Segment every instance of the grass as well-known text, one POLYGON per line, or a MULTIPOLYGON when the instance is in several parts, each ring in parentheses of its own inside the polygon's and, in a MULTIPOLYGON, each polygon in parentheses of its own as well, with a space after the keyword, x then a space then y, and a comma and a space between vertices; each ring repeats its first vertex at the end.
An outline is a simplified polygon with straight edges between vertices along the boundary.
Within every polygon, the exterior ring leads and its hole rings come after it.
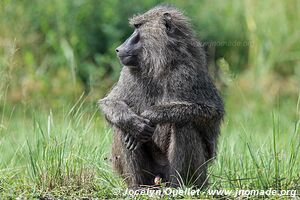
MULTIPOLYGON (((83 108, 83 96, 73 107, 55 115, 51 110, 47 116, 39 113, 35 110, 29 109, 30 114, 23 114, 17 117, 18 121, 9 121, 1 132, 1 155, 0 196, 4 198, 45 197, 49 196, 58 197, 66 195, 70 197, 75 197, 76 195, 89 197, 91 195, 97 196, 100 193, 106 191, 106 188, 120 186, 122 182, 114 177, 110 170, 105 159, 111 139, 109 131, 104 128, 103 120, 96 116, 96 109, 92 106, 83 108)), ((107 195, 106 192, 100 195, 107 195)))
MULTIPOLYGON (((18 108, 12 109, 6 108, 1 120, 0 139, 0 199, 15 198, 65 198, 69 199, 76 198, 104 198, 123 197, 114 194, 116 188, 125 188, 123 181, 112 172, 110 164, 106 158, 109 153, 112 133, 97 110, 96 106, 86 101, 84 96, 81 96, 74 106, 55 111, 44 112, 36 108, 18 108)), ((247 108, 252 102, 247 98, 242 99, 241 106, 235 103, 240 96, 250 95, 242 92, 237 95, 227 94, 227 113, 223 126, 219 146, 217 159, 212 163, 209 170, 210 182, 208 189, 254 189, 259 190, 272 188, 278 190, 291 189, 300 191, 300 159, 299 155, 300 147, 300 134, 299 130, 300 118, 299 102, 290 99, 283 104, 283 99, 278 98, 277 106, 265 104, 255 104, 252 109, 247 108)), ((212 197, 203 192, 200 197, 212 197)), ((232 87, 238 87, 236 83, 232 87)))
MULTIPOLYGON (((57 3, 39 3, 37 7, 5 0, 0 7, 5 12, 0 12, 0 78, 0 199, 13 199, 58 198, 63 199, 86 198, 120 198, 124 197, 117 194, 118 189, 125 189, 124 183, 112 170, 108 159, 112 137, 111 130, 97 109, 95 102, 111 85, 116 74, 106 74, 105 67, 112 67, 114 72, 119 70, 119 65, 115 58, 113 51, 120 39, 116 31, 119 18, 114 11, 116 2, 106 1, 98 7, 108 12, 96 12, 89 6, 75 7, 70 14, 70 8, 57 3), (99 22, 100 28, 104 24, 109 33, 111 43, 103 56, 98 55, 97 67, 92 71, 91 92, 88 96, 79 96, 84 88, 74 76, 75 65, 89 67, 88 63, 81 63, 90 52, 90 45, 83 40, 94 34, 92 25, 91 30, 80 26, 74 21, 72 16, 81 10, 88 21, 78 21, 80 25, 95 20, 88 14, 94 12, 104 22, 99 22), (56 19, 54 24, 48 23, 49 19, 56 19), (37 16, 36 8, 43 9, 37 16), (110 21, 111 28, 105 22, 110 21), (64 33, 64 29, 73 31, 64 33), (81 30, 86 30, 82 36, 81 30), (76 57, 78 63, 74 63, 76 57)), ((270 0, 260 1, 212 1, 191 1, 187 2, 170 0, 177 6, 186 10, 200 36, 210 41, 249 41, 249 46, 242 48, 237 46, 219 47, 223 57, 216 61, 222 68, 221 85, 227 85, 222 91, 226 105, 226 116, 222 126, 222 133, 219 141, 217 159, 210 164, 209 173, 210 182, 209 187, 194 198, 234 198, 234 194, 210 194, 209 189, 232 190, 296 190, 299 198, 300 188, 300 101, 299 95, 300 77, 299 46, 300 36, 299 31, 300 3, 296 0, 274 2, 270 0), (236 78, 231 76, 232 71, 238 74, 236 78)), ((177 197, 191 198, 185 194, 177 197)), ((262 194, 261 198, 270 197, 262 194)))
MULTIPOLYGON (((0 126, 0 199, 31 198, 62 198, 66 199, 81 198, 120 198, 125 197, 115 192, 120 189, 125 190, 125 184, 112 170, 108 159, 112 136, 111 131, 98 111, 96 105, 87 96, 81 95, 73 105, 62 104, 60 108, 46 109, 43 103, 38 104, 27 102, 13 106, 7 101, 6 92, 9 85, 5 85, 6 81, 2 81, 0 101, 1 105, 0 126)), ((234 198, 234 194, 209 194, 210 189, 229 190, 297 190, 299 197, 300 185, 300 130, 300 98, 293 95, 287 95, 281 88, 276 93, 275 97, 271 96, 273 88, 262 87, 263 84, 251 84, 254 74, 246 72, 235 78, 225 73, 227 88, 223 90, 227 113, 222 128, 222 134, 219 140, 218 156, 215 161, 211 163, 209 170, 210 183, 208 188, 194 198, 228 198, 234 198)), ((264 77, 263 81, 269 83, 276 84, 276 78, 271 73, 264 77)), ((9 80, 9 69, 0 78, 9 80)), ((179 195, 178 198, 191 198, 186 195, 179 195)), ((13 59, 9 59, 8 66, 13 65, 13 59)), ((147 198, 141 194, 140 198, 147 198)), ((183 188, 189 187, 182 185, 183 188)))

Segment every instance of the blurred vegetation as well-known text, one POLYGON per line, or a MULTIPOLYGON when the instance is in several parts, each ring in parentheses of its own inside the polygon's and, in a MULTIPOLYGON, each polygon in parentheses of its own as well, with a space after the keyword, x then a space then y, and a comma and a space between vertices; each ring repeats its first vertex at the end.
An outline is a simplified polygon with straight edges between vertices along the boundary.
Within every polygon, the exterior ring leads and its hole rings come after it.
MULTIPOLYGON (((103 118, 96 109, 95 102, 106 94, 118 78, 121 66, 113 50, 131 34, 132 30, 128 25, 127 19, 137 13, 141 13, 164 1, 157 0, 52 0, 48 1, 34 0, 0 0, 0 199, 63 197, 73 198, 92 197, 104 198, 121 197, 113 195, 114 189, 118 187, 124 188, 123 181, 113 174, 106 161, 111 142, 111 131, 106 128, 103 118)), ((163 3, 171 3, 182 10, 190 19, 198 38, 206 45, 210 71, 222 93, 226 104, 226 114, 219 143, 219 151, 217 159, 210 167, 211 189, 218 189, 296 189, 300 192, 300 95, 300 0, 275 1, 271 0, 170 0, 163 3)))
MULTIPOLYGON (((128 26, 127 19, 136 13, 140 13, 162 2, 158 0, 132 1, 116 0, 70 0, 66 1, 54 0, 49 1, 31 0, 2 0, 0 4, 0 57, 1 91, 7 90, 7 99, 10 104, 29 103, 58 107, 85 92, 90 94, 89 99, 93 101, 103 96, 117 79, 121 67, 113 50, 132 33, 132 29, 128 26)), ((229 85, 228 76, 237 78, 244 90, 261 92, 265 99, 272 100, 279 94, 297 96, 299 91, 300 63, 300 3, 296 0, 279 1, 275 3, 270 0, 262 1, 256 0, 234 1, 205 0, 197 1, 172 0, 165 2, 176 6, 185 12, 191 20, 199 39, 210 46, 208 52, 211 65, 220 67, 221 85, 229 85)))

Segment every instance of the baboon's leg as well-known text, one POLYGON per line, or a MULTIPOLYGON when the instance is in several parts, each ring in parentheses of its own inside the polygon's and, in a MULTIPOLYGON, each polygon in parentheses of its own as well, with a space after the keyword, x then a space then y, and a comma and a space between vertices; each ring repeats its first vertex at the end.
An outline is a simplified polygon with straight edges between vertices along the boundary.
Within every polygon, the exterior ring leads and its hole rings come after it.
POLYGON ((154 179, 155 175, 151 172, 153 168, 151 161, 152 160, 144 145, 133 151, 128 150, 125 145, 120 136, 120 132, 116 132, 114 138, 112 150, 113 166, 116 171, 123 177, 128 187, 139 187, 145 185, 154 185, 154 179))
POLYGON ((123 174, 123 159, 121 158, 122 154, 122 144, 121 137, 118 135, 122 133, 116 129, 115 132, 113 135, 113 140, 111 154, 111 159, 113 167, 116 172, 120 174, 123 174))
POLYGON ((170 164, 169 175, 170 187, 176 187, 183 186, 182 184, 189 186, 194 185, 192 186, 201 187, 205 185, 207 164, 205 162, 205 154, 203 146, 202 140, 199 133, 195 131, 191 124, 189 124, 183 127, 173 126, 172 127, 169 150, 168 153, 168 159, 170 164))

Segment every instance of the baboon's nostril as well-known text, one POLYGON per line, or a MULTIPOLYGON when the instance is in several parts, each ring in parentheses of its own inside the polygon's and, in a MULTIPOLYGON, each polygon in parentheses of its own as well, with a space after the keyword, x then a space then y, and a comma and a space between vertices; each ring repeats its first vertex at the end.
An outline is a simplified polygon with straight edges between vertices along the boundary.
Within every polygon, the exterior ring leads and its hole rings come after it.
POLYGON ((118 47, 115 51, 118 53, 119 51, 118 47))

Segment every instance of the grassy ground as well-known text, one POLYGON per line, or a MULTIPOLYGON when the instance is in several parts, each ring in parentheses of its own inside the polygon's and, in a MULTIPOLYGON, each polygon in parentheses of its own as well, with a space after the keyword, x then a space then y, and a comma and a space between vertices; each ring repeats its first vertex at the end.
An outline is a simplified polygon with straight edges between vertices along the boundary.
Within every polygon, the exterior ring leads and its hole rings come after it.
MULTIPOLYGON (((48 197, 65 198, 86 197, 103 198, 122 197, 114 194, 116 188, 125 188, 124 184, 111 170, 109 163, 106 159, 108 155, 111 141, 111 132, 97 111, 96 105, 86 102, 82 96, 73 107, 65 107, 58 111, 44 112, 37 108, 27 107, 5 108, 2 113, 0 131, 0 198, 33 198, 48 197)), ((241 84, 237 84, 238 80, 234 80, 231 86, 234 92, 226 92, 226 102, 227 114, 223 124, 222 135, 219 141, 218 157, 210 166, 210 185, 207 189, 267 189, 271 188, 279 190, 292 189, 300 191, 300 160, 299 156, 300 146, 300 134, 299 130, 300 118, 299 102, 292 98, 277 98, 274 105, 263 100, 263 96, 253 93, 246 93, 241 90, 241 84)), ((199 196, 212 197, 204 192, 199 196)))
MULTIPOLYGON (((120 198, 125 196, 116 193, 116 189, 126 189, 123 181, 112 172, 108 158, 112 135, 111 131, 95 105, 95 101, 103 95, 115 80, 120 69, 114 53, 114 47, 121 43, 120 23, 126 27, 127 12, 116 13, 116 4, 124 8, 121 1, 99 1, 98 6, 90 6, 92 1, 82 4, 75 1, 37 1, 31 4, 19 1, 4 0, 0 5, 0 199, 61 198, 65 199, 82 198, 120 198), (87 98, 79 95, 83 90, 83 86, 75 75, 80 66, 84 69, 93 68, 89 72, 91 79, 91 92, 87 98), (96 44, 104 48, 101 41, 108 41, 104 56, 96 50, 93 53, 91 44, 96 44), (88 54, 93 54, 92 61, 84 62, 88 54), (114 73, 108 74, 111 69, 114 73)), ((299 101, 300 75, 300 36, 299 32, 300 4, 298 0, 278 1, 267 0, 225 1, 183 1, 171 0, 178 8, 183 8, 191 19, 200 37, 210 41, 231 41, 250 42, 247 46, 242 47, 237 45, 219 47, 221 57, 216 60, 221 67, 222 91, 226 106, 226 113, 219 142, 218 155, 215 161, 210 164, 209 172, 210 182, 209 187, 193 198, 205 197, 212 198, 229 196, 234 199, 235 194, 209 194, 210 189, 231 190, 296 190, 300 197, 300 105, 299 101), (233 78, 231 73, 237 74, 233 78)), ((190 198, 187 194, 176 197, 190 198)), ((149 6, 157 2, 148 0, 149 6)), ((133 6, 128 3, 128 11, 133 6)), ((270 197, 262 194, 261 198, 270 197)))

